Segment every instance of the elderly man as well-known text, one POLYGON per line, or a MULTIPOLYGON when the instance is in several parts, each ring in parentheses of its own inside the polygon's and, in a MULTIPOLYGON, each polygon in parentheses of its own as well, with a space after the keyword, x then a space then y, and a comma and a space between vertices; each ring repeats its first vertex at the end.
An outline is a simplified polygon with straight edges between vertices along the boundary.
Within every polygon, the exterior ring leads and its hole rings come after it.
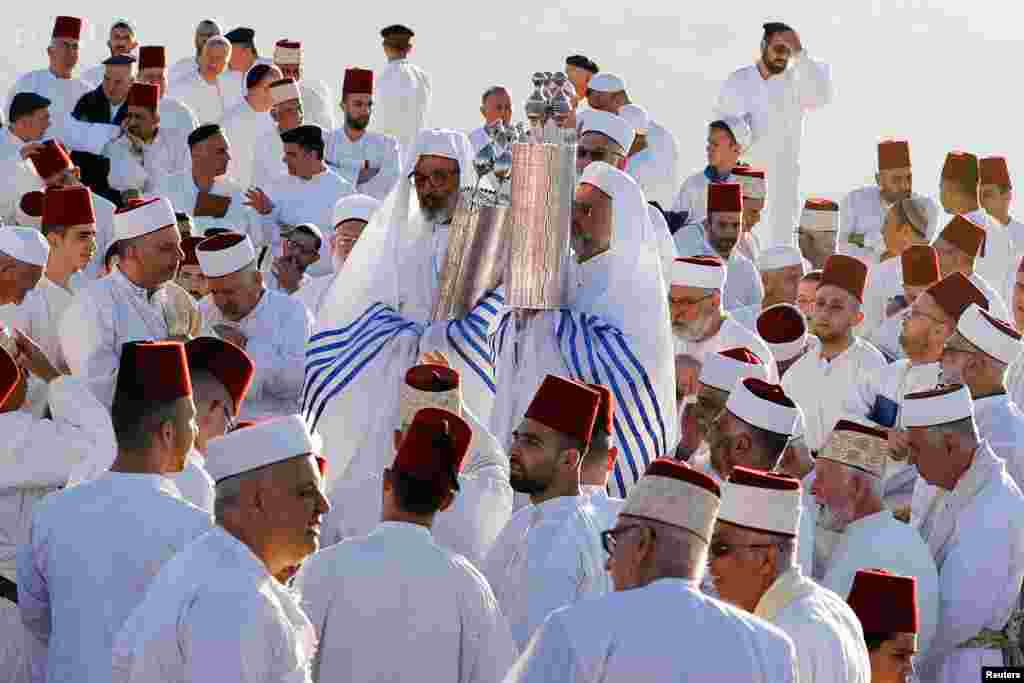
POLYGON ((796 648, 800 681, 841 681, 853 683, 870 683, 870 663, 861 625, 854 613, 841 597, 804 576, 800 565, 794 561, 797 549, 795 543, 801 512, 800 481, 741 467, 734 469, 722 492, 722 503, 710 548, 710 569, 717 592, 725 600, 776 625, 792 638, 796 648))
POLYGON ((792 641, 775 627, 758 618, 701 593, 698 586, 704 575, 709 542, 719 504, 719 488, 711 479, 679 463, 657 459, 630 493, 615 526, 602 534, 615 592, 552 612, 507 678, 510 683, 541 683, 599 678, 610 683, 635 681, 638 669, 651 681, 723 679, 764 682, 788 682, 797 680, 796 657, 792 641), (730 643, 727 655, 716 656, 723 643, 730 643), (687 631, 687 638, 678 638, 679 627, 687 631))
POLYGON ((141 46, 139 52, 138 71, 136 81, 160 86, 160 100, 158 112, 162 126, 166 129, 176 129, 182 131, 186 134, 190 133, 199 125, 192 111, 178 100, 168 96, 168 78, 165 47, 161 46, 141 46))
POLYGON ((211 37, 222 35, 222 29, 216 21, 211 19, 206 19, 198 22, 194 35, 194 56, 185 57, 177 61, 170 69, 168 76, 168 82, 172 84, 197 72, 200 66, 202 51, 205 44, 211 37))
POLYGON ((412 147, 420 130, 425 128, 431 104, 432 92, 432 80, 424 70, 408 61, 412 46, 413 31, 404 25, 391 25, 381 29, 382 45, 388 64, 381 71, 377 80, 376 116, 379 132, 397 139, 403 150, 412 147))
POLYGON ((989 229, 967 217, 962 215, 954 215, 932 244, 938 255, 941 273, 945 277, 958 272, 967 277, 978 289, 982 291, 989 302, 990 310, 1000 319, 1007 319, 1009 315, 1002 297, 997 290, 1006 280, 1005 272, 1000 279, 990 281, 979 273, 981 261, 978 257, 983 247, 987 250, 994 247, 989 241, 989 229))
POLYGON ((185 332, 186 321, 182 320, 175 301, 164 286, 174 278, 183 255, 173 210, 166 199, 155 198, 123 211, 115 216, 115 237, 119 257, 118 268, 111 276, 91 282, 78 292, 60 322, 61 347, 71 372, 90 381, 100 400, 108 404, 123 344, 136 340, 159 341, 185 332))
POLYGON ((707 163, 705 169, 688 177, 679 189, 672 206, 672 211, 686 211, 686 224, 701 224, 707 215, 707 189, 710 184, 724 182, 739 182, 733 175, 733 171, 745 149, 751 143, 751 131, 748 123, 743 118, 731 118, 724 120, 717 120, 709 123, 706 147, 707 163))
POLYGON ((283 293, 267 289, 256 263, 257 256, 249 237, 236 233, 222 233, 206 239, 196 247, 197 257, 209 284, 210 294, 199 304, 205 330, 245 350, 253 359, 255 373, 241 416, 246 419, 292 414, 298 409, 303 377, 303 361, 306 341, 309 337, 313 322, 311 316, 302 304, 283 293))
POLYGON ((294 79, 284 78, 270 83, 270 95, 272 104, 269 114, 275 125, 255 143, 251 185, 257 187, 268 187, 279 181, 289 171, 284 159, 284 148, 281 135, 305 124, 304 103, 299 85, 294 79))
POLYGON ((356 188, 356 192, 371 196, 382 201, 391 193, 399 178, 399 144, 394 136, 366 130, 370 123, 373 106, 373 71, 350 67, 345 72, 340 106, 344 115, 344 125, 332 131, 327 140, 325 161, 356 188))
POLYGON ((187 171, 191 165, 186 132, 180 129, 162 128, 159 114, 160 92, 158 85, 137 83, 132 86, 126 104, 127 111, 124 120, 126 135, 109 144, 105 150, 110 162, 109 184, 111 188, 120 193, 122 200, 130 196, 150 196, 164 177, 187 171))
POLYGON ((982 666, 1001 666, 1008 663, 1001 648, 1019 656, 1019 642, 1009 640, 1004 631, 1011 619, 1015 619, 1024 573, 1024 499, 1006 469, 1005 463, 977 433, 969 388, 957 385, 907 395, 901 406, 902 426, 907 432, 911 463, 916 467, 922 480, 941 491, 922 518, 914 520, 937 565, 941 597, 937 630, 926 657, 920 662, 921 680, 949 683, 976 677, 982 666))
POLYGON ((847 602, 862 624, 871 665, 871 683, 903 683, 914 678, 915 669, 914 662, 918 652, 919 614, 917 596, 917 579, 913 576, 900 576, 881 569, 857 570, 847 602))
POLYGON ((198 60, 198 68, 176 80, 171 79, 169 95, 186 106, 194 113, 199 124, 215 123, 221 120, 230 107, 230 100, 228 96, 229 84, 220 80, 226 69, 232 50, 232 44, 221 35, 213 35, 204 41, 198 60))
POLYGON ((275 44, 273 55, 273 64, 281 70, 284 78, 289 78, 297 83, 301 93, 301 98, 309 118, 309 122, 327 130, 335 130, 335 119, 332 111, 333 101, 329 87, 321 81, 303 78, 303 51, 301 42, 282 39, 275 44))
POLYGON ((773 223, 762 228, 762 243, 766 246, 791 243, 791 230, 796 221, 800 191, 800 159, 804 122, 806 114, 832 102, 833 92, 830 67, 809 57, 797 32, 783 22, 764 23, 758 63, 736 70, 723 83, 716 106, 718 117, 749 115, 753 133, 752 160, 768 172, 768 197, 773 223))
POLYGON ((112 412, 118 452, 109 470, 96 479, 49 496, 35 508, 28 541, 18 549, 19 606, 23 621, 42 659, 33 665, 53 680, 111 681, 111 648, 116 634, 141 599, 163 564, 211 527, 210 515, 180 500, 177 490, 166 475, 181 471, 194 437, 194 407, 184 346, 175 342, 129 342, 122 349, 112 412))
POLYGON ((821 584, 841 596, 849 596, 856 573, 861 569, 880 568, 896 573, 917 577, 921 620, 919 650, 926 654, 936 628, 940 600, 937 570, 929 549, 915 529, 893 517, 893 512, 882 504, 882 487, 889 458, 886 432, 846 420, 840 420, 816 460, 812 493, 820 506, 819 523, 826 529, 840 534, 831 554, 821 584))
POLYGON ((544 381, 514 433, 510 450, 511 484, 515 491, 529 495, 532 505, 519 510, 499 535, 481 567, 508 619, 518 648, 522 652, 532 635, 551 611, 586 598, 599 596, 610 591, 611 586, 603 567, 597 514, 580 489, 580 467, 588 450, 600 402, 600 394, 583 384, 549 374, 544 381))
POLYGON ((758 317, 762 311, 779 304, 788 304, 793 305, 797 302, 799 283, 805 272, 804 261, 798 249, 792 246, 777 246, 762 251, 756 264, 764 294, 761 303, 732 310, 731 315, 739 322, 750 329, 754 330, 758 317))
POLYGON ((925 222, 923 226, 924 239, 933 234, 939 211, 935 201, 912 192, 913 180, 909 142, 904 140, 883 140, 877 144, 877 172, 874 177, 877 184, 856 189, 845 196, 840 205, 841 233, 838 240, 840 252, 858 257, 870 264, 878 262, 886 249, 883 232, 884 225, 891 208, 903 200, 916 200, 920 205, 925 222))
POLYGON ((765 309, 758 315, 753 330, 764 340, 776 362, 778 377, 783 377, 789 368, 811 348, 816 341, 809 333, 807 320, 797 307, 791 304, 781 303, 765 309))
POLYGON ((307 681, 317 642, 312 625, 300 607, 296 596, 275 578, 300 564, 318 548, 321 518, 330 508, 321 491, 323 484, 317 446, 297 415, 277 418, 237 430, 208 443, 207 465, 216 483, 216 528, 183 551, 161 570, 143 601, 123 626, 113 647, 113 681, 120 683, 158 683, 211 678, 252 683, 259 681, 307 681))
POLYGON ((499 123, 508 126, 511 122, 513 110, 510 94, 504 86, 496 85, 485 90, 481 98, 480 112, 485 122, 469 134, 469 139, 472 145, 474 154, 478 153, 483 147, 491 141, 490 131, 499 123))
MULTIPOLYGON (((139 44, 136 38, 135 29, 132 23, 126 19, 120 18, 114 21, 110 28, 107 44, 111 57, 132 56, 139 44)), ((105 74, 105 61, 82 72, 81 78, 84 82, 97 86, 104 82, 105 74)))
POLYGON ((274 104, 271 89, 272 84, 280 80, 282 75, 279 69, 274 65, 257 64, 246 73, 244 84, 245 96, 239 103, 225 113, 221 123, 225 135, 234 145, 232 157, 228 168, 230 176, 243 187, 250 187, 254 184, 255 172, 256 147, 265 137, 275 131, 275 123, 269 112, 274 104))
POLYGON ((827 261, 816 295, 812 328, 821 343, 791 366, 782 381, 787 394, 799 404, 805 416, 807 444, 813 452, 820 449, 836 422, 841 418, 845 398, 859 378, 884 366, 884 357, 872 345, 853 335, 853 329, 863 318, 861 307, 863 293, 868 274, 868 267, 857 259, 846 255, 832 255, 827 261))
POLYGON ((432 537, 433 523, 463 495, 459 473, 473 437, 471 425, 453 412, 428 406, 417 411, 405 430, 391 466, 383 470, 381 522, 366 536, 354 538, 312 556, 294 582, 319 637, 312 677, 314 681, 422 678, 466 683, 500 680, 514 661, 515 648, 509 626, 487 582, 466 558, 448 549, 432 537), (404 653, 383 661, 374 646, 387 639, 404 653), (356 634, 345 626, 354 623, 361 624, 356 634))
POLYGON ((827 258, 836 252, 836 243, 839 226, 839 205, 832 200, 812 197, 805 201, 796 232, 798 245, 802 254, 814 269, 822 269, 827 258))

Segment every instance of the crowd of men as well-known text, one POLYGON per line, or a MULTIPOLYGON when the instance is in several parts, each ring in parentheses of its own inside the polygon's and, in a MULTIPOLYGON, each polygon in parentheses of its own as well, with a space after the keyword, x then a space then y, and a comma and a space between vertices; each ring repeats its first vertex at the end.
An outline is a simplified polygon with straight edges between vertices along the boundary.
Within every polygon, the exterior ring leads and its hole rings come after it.
POLYGON ((344 68, 338 101, 325 84, 304 78, 302 41, 281 39, 262 57, 253 28, 198 23, 193 53, 171 65, 164 46, 140 44, 144 27, 117 19, 103 64, 79 71, 80 18, 56 18, 45 67, 19 76, 7 100, 0 147, 0 430, 0 682, 397 681, 499 682, 714 680, 819 683, 978 681, 983 666, 1020 666, 1024 567, 1024 346, 1024 226, 1010 216, 1013 187, 1005 158, 949 151, 935 201, 915 191, 909 141, 877 140, 876 185, 855 189, 839 201, 801 196, 800 147, 805 116, 833 100, 830 67, 810 57, 797 31, 783 23, 764 24, 758 61, 727 76, 706 129, 707 159, 681 159, 672 133, 629 94, 626 79, 577 54, 563 68, 574 94, 554 122, 577 133, 568 303, 546 311, 514 308, 503 284, 485 292, 462 318, 435 316, 460 189, 478 184, 473 159, 514 116, 513 93, 499 84, 482 92, 476 131, 429 126, 432 78, 410 60, 415 33, 401 24, 382 29, 383 69, 344 68))

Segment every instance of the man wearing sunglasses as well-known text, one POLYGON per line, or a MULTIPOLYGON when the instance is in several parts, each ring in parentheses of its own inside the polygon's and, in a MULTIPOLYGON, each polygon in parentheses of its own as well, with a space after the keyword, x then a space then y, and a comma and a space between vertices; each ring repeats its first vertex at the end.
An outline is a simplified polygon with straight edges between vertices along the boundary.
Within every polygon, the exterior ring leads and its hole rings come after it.
POLYGON ((630 493, 614 527, 601 534, 616 592, 552 612, 507 678, 505 683, 542 683, 596 679, 612 683, 636 682, 638 670, 650 681, 718 680, 784 683, 796 680, 796 657, 792 640, 763 620, 701 593, 698 587, 705 573, 708 545, 719 504, 720 488, 708 477, 680 463, 662 459, 654 461, 630 493))

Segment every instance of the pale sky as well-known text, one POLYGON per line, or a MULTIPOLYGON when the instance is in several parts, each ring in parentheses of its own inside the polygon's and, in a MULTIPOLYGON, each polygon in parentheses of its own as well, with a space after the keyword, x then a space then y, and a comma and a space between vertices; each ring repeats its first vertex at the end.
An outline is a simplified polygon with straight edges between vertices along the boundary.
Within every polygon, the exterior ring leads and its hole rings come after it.
MULTIPOLYGON (((338 4, 297 6, 310 12, 287 14, 288 3, 244 3, 233 0, 215 5, 186 0, 152 6, 100 0, 91 2, 80 67, 86 69, 107 56, 106 33, 113 18, 132 8, 142 44, 166 44, 173 62, 191 51, 194 25, 212 12, 226 30, 242 24, 254 28, 260 53, 269 54, 275 41, 286 37, 304 42, 307 76, 326 81, 336 97, 345 66, 382 67, 379 29, 388 23, 406 23, 417 32, 412 60, 431 73, 435 90, 429 124, 469 130, 479 124, 479 94, 491 84, 505 84, 511 91, 518 121, 533 71, 561 69, 565 55, 581 52, 626 79, 630 96, 678 137, 683 174, 703 168, 705 127, 721 81, 732 71, 755 60, 763 21, 783 20, 796 28, 809 55, 832 64, 836 95, 833 104, 808 116, 802 162, 803 193, 837 196, 873 178, 876 141, 887 136, 910 139, 917 191, 934 196, 944 154, 952 148, 1008 157, 1011 171, 1024 167, 1024 140, 1005 124, 1017 116, 1020 100, 1009 81, 1020 59, 1020 9, 996 0, 859 0, 828 3, 788 0, 773 3, 634 0, 632 8, 605 2, 520 0, 510 3, 476 2, 361 2, 350 20, 338 4), (313 10, 332 6, 331 14, 313 10)), ((23 2, 8 7, 5 25, 13 33, 0 57, 0 84, 7 88, 17 73, 46 65, 45 49, 53 19, 53 4, 40 11, 23 2)))

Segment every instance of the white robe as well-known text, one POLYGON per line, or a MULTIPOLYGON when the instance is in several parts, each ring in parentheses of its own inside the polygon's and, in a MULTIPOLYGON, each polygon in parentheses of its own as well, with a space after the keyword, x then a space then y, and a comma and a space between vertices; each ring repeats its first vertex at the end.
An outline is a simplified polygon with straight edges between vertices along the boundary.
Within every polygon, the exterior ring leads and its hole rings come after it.
POLYGON ((314 555, 306 561, 294 583, 319 637, 312 678, 314 682, 349 681, 443 681, 453 683, 489 683, 499 681, 514 661, 516 652, 507 622, 484 576, 465 558, 437 544, 428 527, 399 522, 382 522, 368 536, 350 539, 314 555), (380 646, 385 643, 397 656, 381 657, 380 646))
POLYGON ((36 505, 28 541, 18 548, 19 609, 30 637, 49 648, 45 664, 48 681, 110 682, 111 678, 111 648, 116 633, 139 602, 163 564, 211 526, 210 515, 180 500, 173 484, 162 475, 107 473, 98 479, 53 494, 36 505))
POLYGON ((324 303, 325 297, 339 273, 331 274, 308 279, 308 282, 304 282, 297 291, 291 295, 302 303, 313 316, 314 321, 318 320, 320 310, 324 303))
POLYGON ((212 515, 214 511, 215 491, 215 483, 205 467, 205 458, 193 448, 188 455, 184 469, 180 472, 169 477, 178 489, 182 499, 200 509, 212 515))
POLYGON ((1003 461, 995 456, 986 442, 981 441, 970 466, 951 492, 947 492, 919 528, 937 563, 941 599, 937 629, 927 656, 918 662, 918 671, 922 681, 938 683, 955 683, 976 679, 982 666, 1003 666, 1003 656, 1000 650, 957 647, 978 635, 981 629, 1001 630, 1019 601, 1024 570, 1024 498, 1006 471, 1003 461))
POLYGON ((276 126, 256 141, 254 153, 251 186, 267 189, 288 175, 287 166, 284 161, 284 147, 279 130, 276 126))
POLYGON ((613 528, 617 518, 625 503, 625 499, 609 496, 607 487, 598 485, 581 485, 582 494, 587 495, 588 502, 592 507, 598 522, 598 530, 602 531, 613 528))
POLYGON ((504 683, 633 683, 641 679, 646 683, 677 683, 681 681, 731 681, 747 683, 794 683, 798 680, 795 648, 790 638, 774 625, 701 593, 694 582, 676 578, 663 578, 638 588, 616 592, 555 611, 550 615, 506 678, 504 683))
POLYGON ((245 79, 246 71, 235 71, 228 68, 218 77, 222 89, 225 114, 233 109, 243 102, 247 90, 245 86, 245 79))
MULTIPOLYGON (((631 176, 640 186, 645 196, 652 201, 657 201, 655 197, 671 196, 675 190, 667 176, 668 172, 658 163, 658 159, 651 147, 647 147, 629 156, 625 172, 631 176)), ((671 208, 659 202, 660 206, 664 209, 671 208)))
POLYGON ((860 621, 852 610, 840 596, 802 575, 798 566, 780 575, 758 602, 754 614, 774 624, 791 637, 796 647, 800 683, 871 683, 870 662, 860 621))
MULTIPOLYGON (((989 305, 987 310, 992 315, 1003 320, 1010 321, 1015 320, 1010 314, 1002 295, 985 279, 976 272, 973 272, 968 278, 982 293, 988 301, 989 305)), ((1005 279, 999 282, 1005 282, 1005 279)), ((978 263, 980 266, 980 258, 978 263)))
POLYGON ((648 200, 657 202, 663 207, 668 207, 672 202, 679 184, 679 150, 676 138, 668 129, 652 119, 648 125, 647 141, 648 145, 647 150, 653 158, 653 174, 649 174, 645 179, 644 193, 648 200))
POLYGON ((850 347, 830 361, 822 358, 820 347, 807 352, 788 369, 781 382, 786 394, 802 408, 805 421, 805 441, 812 452, 822 448, 837 421, 843 417, 844 403, 851 389, 860 378, 883 367, 885 363, 884 357, 870 344, 859 338, 854 340, 850 347))
POLYGON ((850 523, 840 535, 833 551, 821 585, 847 599, 857 570, 880 568, 900 575, 917 577, 918 635, 919 658, 925 656, 937 625, 940 598, 937 568, 928 547, 912 527, 897 520, 889 510, 883 510, 850 523))
POLYGON ((778 376, 777 367, 773 356, 767 344, 754 332, 732 319, 731 313, 722 323, 718 332, 707 339, 696 342, 689 341, 678 336, 675 337, 676 346, 675 355, 689 355, 702 364, 706 355, 738 347, 746 348, 756 354, 768 366, 769 381, 778 383, 778 376))
POLYGON ((195 184, 191 168, 181 173, 163 177, 158 183, 154 194, 168 199, 176 212, 186 213, 193 217, 194 234, 200 236, 212 228, 223 228, 247 234, 253 242, 257 250, 263 245, 265 231, 262 219, 255 211, 245 205, 245 188, 232 178, 223 175, 216 179, 211 189, 210 194, 231 198, 231 202, 225 216, 221 218, 209 216, 198 217, 193 215, 200 190, 195 184))
POLYGON ((158 184, 164 177, 191 170, 191 158, 187 138, 188 132, 178 129, 159 129, 153 141, 141 146, 141 156, 134 151, 127 137, 120 138, 109 145, 105 151, 110 161, 109 183, 112 188, 122 193, 129 190, 139 191, 144 196, 151 196, 158 184))
MULTIPOLYGON (((116 447, 114 434, 109 415, 81 382, 73 377, 65 376, 55 379, 49 386, 49 405, 54 419, 37 419, 22 411, 0 414, 0 430, 5 436, 0 454, 0 576, 16 582, 16 554, 18 546, 27 542, 34 508, 37 502, 67 483, 71 470, 97 451, 109 452, 112 459, 116 447)), ((18 607, 0 598, 0 656, 0 682, 20 683, 28 679, 29 660, 28 646, 18 607)))
POLYGON ((492 139, 485 126, 480 126, 467 134, 471 144, 474 155, 476 155, 485 146, 490 143, 492 139))
POLYGON ((27 72, 20 76, 10 89, 3 113, 5 121, 10 110, 10 103, 16 94, 24 92, 35 93, 50 100, 49 111, 51 119, 50 127, 46 133, 47 137, 59 138, 68 142, 64 130, 66 122, 81 97, 93 89, 89 84, 78 78, 74 77, 67 79, 58 78, 47 68, 27 72))
POLYGON ((831 68, 827 64, 812 60, 805 49, 791 57, 785 73, 765 80, 756 65, 746 66, 732 73, 723 84, 715 109, 715 117, 750 115, 753 138, 753 145, 745 154, 745 160, 766 170, 767 192, 766 205, 770 214, 770 225, 763 221, 758 227, 763 246, 788 245, 793 242, 793 229, 799 223, 800 161, 804 122, 807 113, 830 103, 833 98, 831 68))
POLYGON ((173 87, 178 81, 198 73, 198 63, 195 56, 188 56, 180 59, 168 68, 167 80, 169 88, 173 87))
POLYGON ((253 109, 247 101, 243 101, 225 113, 221 123, 230 146, 231 159, 228 166, 228 174, 243 187, 254 186, 255 162, 258 146, 265 136, 277 130, 277 126, 268 112, 260 112, 253 109))
MULTIPOLYGON (((692 174, 686 178, 678 189, 671 207, 673 211, 687 211, 686 224, 703 222, 707 215, 707 189, 710 183, 705 171, 701 170, 692 174)), ((722 182, 736 182, 736 178, 729 173, 722 182)))
POLYGON ((391 61, 375 75, 375 84, 373 121, 375 129, 384 134, 396 138, 404 149, 410 146, 420 129, 426 127, 431 103, 432 91, 431 77, 424 71, 404 58, 391 61))
POLYGON ((298 412, 303 382, 306 342, 311 334, 313 318, 301 303, 280 292, 265 290, 262 297, 250 313, 238 322, 226 321, 210 294, 199 303, 206 335, 215 336, 214 326, 225 322, 238 328, 247 338, 246 352, 254 361, 254 377, 240 411, 240 419, 253 419, 294 414, 298 412))
POLYGON ((318 125, 326 132, 335 130, 335 122, 334 109, 337 105, 331 96, 330 90, 327 85, 321 82, 312 82, 305 79, 299 82, 300 95, 303 108, 303 115, 305 123, 318 125))
MULTIPOLYGON (((869 264, 877 262, 878 256, 886 249, 881 229, 891 204, 884 203, 878 185, 870 185, 850 191, 840 203, 840 229, 837 241, 837 252, 857 257, 869 264), (863 235, 864 248, 862 248, 848 241, 850 233, 858 233, 863 235)), ((924 202, 927 208, 928 222, 926 236, 930 240, 937 234, 936 229, 941 211, 937 204, 930 198, 913 193, 913 198, 924 202)))
MULTIPOLYGON (((983 209, 980 208, 964 215, 985 229, 985 241, 975 263, 975 273, 995 287, 1002 287, 1001 283, 1005 282, 1016 262, 1015 253, 1010 234, 1007 228, 989 216, 983 209)), ((952 218, 947 215, 947 219, 952 218)))
POLYGON ((1006 379, 1007 392, 1014 404, 1018 406, 1024 405, 1024 373, 1024 355, 1008 367, 1006 379))
POLYGON ((518 648, 522 651, 534 632, 554 609, 611 592, 612 588, 610 578, 604 567, 606 557, 600 542, 599 520, 584 496, 562 496, 518 510, 499 536, 484 561, 483 571, 494 591, 499 604, 507 616, 518 648))
POLYGON ((248 547, 218 526, 191 544, 160 570, 141 604, 125 622, 113 645, 113 676, 106 679, 115 683, 181 683, 187 681, 229 681, 240 683, 309 683, 316 636, 313 627, 298 603, 298 596, 270 575, 266 566, 248 547))
POLYGON ((198 70, 193 72, 170 84, 168 94, 189 108, 195 115, 197 121, 200 125, 219 122, 230 108, 227 95, 229 84, 225 83, 224 76, 219 77, 213 84, 209 83, 199 75, 198 70))
POLYGON ((195 114, 184 104, 171 97, 165 96, 160 99, 158 110, 161 128, 178 130, 183 132, 186 138, 198 125, 195 114))
POLYGON ((8 321, 35 341, 44 352, 54 367, 61 368, 67 364, 60 346, 59 324, 64 313, 71 303, 75 292, 84 284, 80 277, 71 277, 71 292, 49 280, 44 274, 34 289, 27 294, 22 304, 0 306, 0 319, 8 321))
POLYGON ((1020 489, 1024 484, 1024 416, 1019 407, 1005 393, 974 400, 975 420, 980 436, 987 441, 995 455, 1005 461, 1007 472, 1020 489))
POLYGON ((28 143, 18 138, 7 128, 0 132, 0 183, 0 221, 8 225, 17 225, 18 206, 24 194, 44 188, 44 183, 35 171, 34 167, 30 161, 23 159, 20 155, 21 148, 28 143))
POLYGON ((333 131, 327 139, 324 161, 355 188, 357 193, 368 195, 383 201, 395 187, 400 177, 399 166, 399 143, 395 137, 367 130, 356 142, 350 141, 343 125, 333 131), (363 184, 358 182, 359 173, 368 162, 369 167, 378 170, 377 175, 363 184))
POLYGON ((869 265, 869 275, 863 297, 862 311, 865 315, 864 320, 857 328, 858 333, 863 336, 871 334, 887 319, 886 308, 892 298, 896 296, 904 295, 904 290, 901 258, 894 257, 869 265))

